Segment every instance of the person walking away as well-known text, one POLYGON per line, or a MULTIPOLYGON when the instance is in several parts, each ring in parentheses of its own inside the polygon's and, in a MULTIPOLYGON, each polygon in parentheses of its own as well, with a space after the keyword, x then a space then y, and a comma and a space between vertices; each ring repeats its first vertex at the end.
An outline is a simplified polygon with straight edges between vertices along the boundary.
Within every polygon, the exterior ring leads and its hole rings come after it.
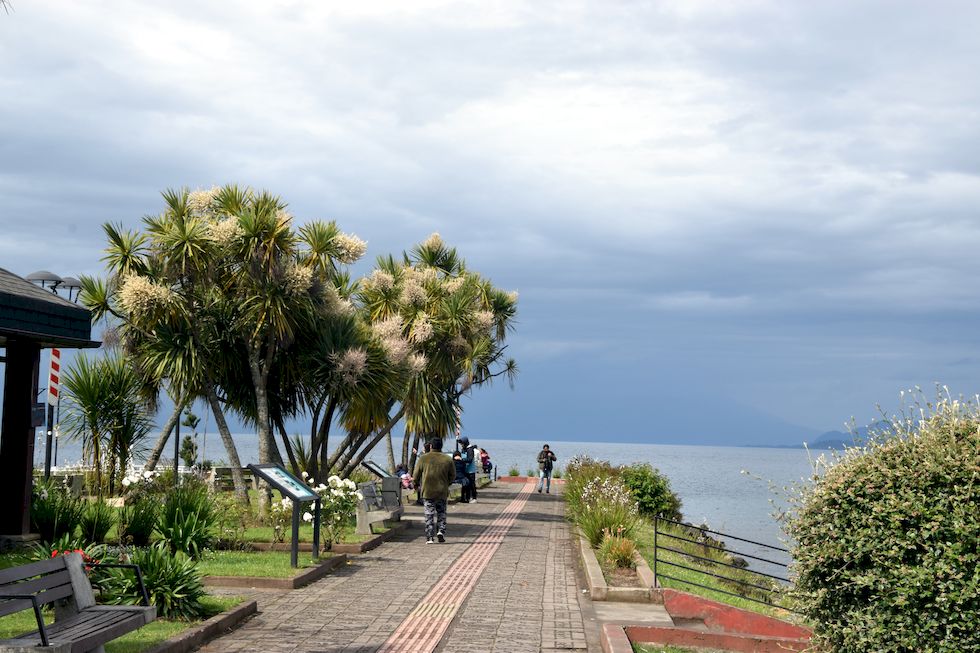
POLYGON ((550 449, 549 444, 544 444, 542 450, 538 453, 537 459, 539 470, 539 481, 537 491, 540 494, 545 484, 545 479, 547 479, 546 493, 550 493, 550 486, 554 462, 556 461, 556 456, 550 449))
POLYGON ((447 526, 447 518, 446 511, 450 485, 455 478, 455 466, 451 458, 441 452, 443 444, 441 438, 436 437, 431 440, 431 450, 418 458, 413 475, 423 501, 427 545, 434 542, 434 534, 440 543, 445 542, 445 534, 447 526))
POLYGON ((468 493, 467 499, 471 502, 477 502, 476 476, 478 455, 476 453, 477 445, 471 445, 468 436, 462 436, 459 441, 463 448, 461 455, 466 465, 466 475, 469 480, 468 493))

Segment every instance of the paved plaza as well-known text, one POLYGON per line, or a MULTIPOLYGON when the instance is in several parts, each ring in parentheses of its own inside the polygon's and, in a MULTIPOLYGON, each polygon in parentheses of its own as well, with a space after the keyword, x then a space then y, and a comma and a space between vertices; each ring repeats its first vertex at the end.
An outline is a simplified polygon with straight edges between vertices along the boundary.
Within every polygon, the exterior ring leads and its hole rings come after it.
POLYGON ((477 503, 450 505, 447 544, 426 544, 421 522, 421 509, 411 505, 405 515, 412 525, 393 540, 368 553, 352 556, 350 563, 310 586, 289 592, 256 592, 260 613, 238 629, 200 649, 209 653, 245 652, 376 653, 443 651, 457 653, 532 653, 574 650, 598 651, 595 626, 588 600, 582 597, 576 578, 577 564, 560 496, 536 493, 530 484, 498 483, 481 491, 477 503))

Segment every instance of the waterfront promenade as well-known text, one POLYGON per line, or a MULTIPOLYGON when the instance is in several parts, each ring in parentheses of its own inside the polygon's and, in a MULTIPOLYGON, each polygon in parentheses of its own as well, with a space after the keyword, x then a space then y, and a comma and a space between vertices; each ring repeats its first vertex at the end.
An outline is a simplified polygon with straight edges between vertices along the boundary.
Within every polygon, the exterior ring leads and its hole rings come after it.
POLYGON ((477 503, 450 505, 447 544, 426 544, 421 522, 421 509, 411 505, 406 513, 411 526, 394 539, 365 554, 354 556, 349 564, 310 586, 289 592, 256 592, 260 613, 238 629, 201 648, 208 653, 227 653, 240 651, 334 653, 414 652, 441 651, 457 653, 532 653, 562 651, 598 651, 598 627, 588 616, 591 609, 576 580, 577 563, 560 495, 533 493, 531 484, 499 482, 481 491, 477 503))

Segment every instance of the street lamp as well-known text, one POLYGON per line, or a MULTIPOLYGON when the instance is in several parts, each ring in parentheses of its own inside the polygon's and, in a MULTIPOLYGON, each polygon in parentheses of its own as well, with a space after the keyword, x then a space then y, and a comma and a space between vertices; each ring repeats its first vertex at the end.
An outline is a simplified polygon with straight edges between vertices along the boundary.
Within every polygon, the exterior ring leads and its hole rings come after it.
MULTIPOLYGON (((52 348, 48 379, 48 399, 45 460, 44 473, 45 478, 50 478, 52 458, 52 445, 56 408, 60 419, 60 349, 52 348)), ((61 277, 47 270, 41 270, 27 275, 26 279, 57 295, 59 288, 66 290, 68 301, 77 303, 81 288, 81 282, 73 277, 61 277)), ((57 455, 55 450, 55 465, 57 455)))

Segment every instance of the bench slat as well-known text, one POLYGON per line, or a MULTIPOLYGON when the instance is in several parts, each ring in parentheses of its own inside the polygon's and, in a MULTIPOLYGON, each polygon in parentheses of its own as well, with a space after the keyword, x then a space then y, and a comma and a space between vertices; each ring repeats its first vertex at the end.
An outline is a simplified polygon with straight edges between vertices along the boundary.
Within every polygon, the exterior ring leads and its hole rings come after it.
MULTIPOLYGON (((72 642, 72 651, 86 651, 134 630, 145 624, 144 607, 136 607, 130 610, 104 611, 87 610, 77 615, 50 625, 46 627, 50 641, 72 642)), ((6 644, 33 646, 40 642, 39 632, 34 631, 22 635, 12 640, 6 640, 6 644)))
MULTIPOLYGON (((73 593, 73 587, 69 584, 42 591, 36 594, 38 604, 41 605, 71 596, 73 593)), ((32 610, 32 605, 29 600, 21 599, 9 599, 5 600, 0 595, 0 616, 4 616, 25 610, 32 610)))
POLYGON ((52 573, 15 583, 10 583, 0 587, 0 596, 7 594, 32 594, 47 589, 49 589, 70 583, 70 575, 66 568, 52 573))
POLYGON ((0 570, 0 587, 9 583, 21 581, 31 577, 49 573, 65 568, 65 563, 62 555, 49 559, 0 570))

